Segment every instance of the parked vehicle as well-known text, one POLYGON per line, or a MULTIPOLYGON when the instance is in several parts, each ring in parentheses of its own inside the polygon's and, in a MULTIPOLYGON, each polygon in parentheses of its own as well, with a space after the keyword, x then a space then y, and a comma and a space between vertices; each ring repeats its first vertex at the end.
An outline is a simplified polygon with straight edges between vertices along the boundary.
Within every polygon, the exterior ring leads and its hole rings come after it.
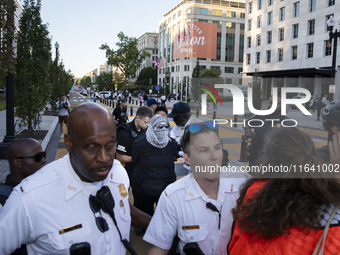
POLYGON ((107 91, 102 91, 98 93, 98 95, 100 98, 104 98, 105 99, 110 97, 111 96, 111 92, 107 91))

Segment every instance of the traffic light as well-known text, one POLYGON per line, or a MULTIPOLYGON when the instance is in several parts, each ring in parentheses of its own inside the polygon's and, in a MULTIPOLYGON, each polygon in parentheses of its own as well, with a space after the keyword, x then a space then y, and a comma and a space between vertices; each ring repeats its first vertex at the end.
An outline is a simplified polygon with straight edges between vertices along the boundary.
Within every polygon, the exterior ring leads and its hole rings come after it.
POLYGON ((170 77, 166 77, 166 85, 169 85, 170 83, 170 77))

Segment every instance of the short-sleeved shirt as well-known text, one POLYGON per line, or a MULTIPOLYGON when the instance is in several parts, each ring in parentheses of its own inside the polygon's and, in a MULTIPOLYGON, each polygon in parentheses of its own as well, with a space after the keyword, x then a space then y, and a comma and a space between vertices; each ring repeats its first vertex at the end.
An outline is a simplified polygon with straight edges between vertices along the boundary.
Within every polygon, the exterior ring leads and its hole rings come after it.
POLYGON ((26 242, 28 254, 69 254, 70 246, 75 243, 89 242, 92 254, 126 254, 126 250, 120 239, 118 232, 113 221, 108 214, 101 211, 101 215, 108 223, 109 231, 102 232, 98 229, 95 217, 100 217, 99 213, 94 214, 89 205, 89 198, 90 194, 94 195, 104 185, 108 186, 116 203, 114 210, 115 218, 123 239, 129 240, 131 218, 128 197, 129 180, 125 170, 119 162, 115 160, 107 178, 101 182, 88 183, 81 181, 73 169, 68 155, 45 166, 34 174, 25 179, 15 187, 5 205, 0 211, 0 254, 10 254, 26 242))
POLYGON ((7 193, 11 190, 13 190, 14 187, 18 185, 18 183, 13 181, 9 180, 8 175, 5 181, 5 182, 0 185, 0 208, 4 205, 10 194, 11 193, 7 193))
POLYGON ((204 254, 227 254, 227 246, 231 236, 231 231, 233 220, 231 209, 236 206, 236 201, 239 196, 239 188, 247 179, 244 175, 239 178, 220 178, 219 190, 217 200, 213 200, 205 194, 191 174, 190 174, 171 184, 162 193, 155 212, 144 236, 144 240, 162 249, 169 250, 177 231, 180 240, 179 247, 182 255, 184 254, 182 249, 186 243, 196 242, 204 254), (206 205, 210 202, 218 209, 221 214, 221 219, 218 213, 207 208, 206 205))
POLYGON ((174 170, 174 157, 178 155, 180 148, 174 139, 171 140, 166 147, 162 148, 157 148, 153 146, 147 141, 146 136, 138 142, 136 142, 133 150, 132 159, 135 164, 133 175, 133 180, 142 180, 140 179, 149 180, 167 180, 171 179, 174 181, 176 176, 174 170))
MULTIPOLYGON (((117 136, 117 147, 116 152, 123 155, 132 156, 133 148, 135 139, 144 135, 145 135, 146 129, 142 129, 139 133, 134 123, 135 119, 132 120, 132 121, 126 124, 129 130, 127 130, 123 128, 119 128, 119 130, 117 136), (135 135, 135 138, 132 134, 132 131, 135 135)), ((134 167, 134 165, 131 161, 131 163, 126 163, 124 168, 128 171, 133 171, 134 167)))
POLYGON ((114 119, 118 121, 118 124, 125 123, 126 123, 126 119, 127 113, 126 108, 122 109, 119 106, 115 108, 112 114, 114 115, 114 119))
POLYGON ((68 108, 70 105, 68 101, 66 99, 65 101, 61 101, 57 102, 57 107, 59 108, 59 112, 58 115, 61 116, 67 116, 68 114, 68 108), (65 108, 64 106, 65 103, 65 108))

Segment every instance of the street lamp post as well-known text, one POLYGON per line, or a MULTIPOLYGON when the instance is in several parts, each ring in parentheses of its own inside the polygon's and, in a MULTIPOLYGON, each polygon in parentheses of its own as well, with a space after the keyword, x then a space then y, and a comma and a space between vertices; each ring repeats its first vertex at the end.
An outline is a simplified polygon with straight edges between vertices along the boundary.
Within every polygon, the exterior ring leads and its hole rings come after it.
MULTIPOLYGON (((333 16, 329 16, 331 17, 327 20, 327 22, 329 33, 329 42, 333 44, 332 63, 331 73, 331 77, 333 80, 334 85, 335 83, 335 74, 337 70, 336 69, 336 62, 337 50, 337 46, 338 38, 340 38, 340 31, 336 31, 338 30, 336 28, 334 33, 333 30, 335 23, 333 16), (334 38, 334 43, 332 43, 332 41, 334 38)), ((340 24, 340 16, 338 19, 338 23, 340 24)))

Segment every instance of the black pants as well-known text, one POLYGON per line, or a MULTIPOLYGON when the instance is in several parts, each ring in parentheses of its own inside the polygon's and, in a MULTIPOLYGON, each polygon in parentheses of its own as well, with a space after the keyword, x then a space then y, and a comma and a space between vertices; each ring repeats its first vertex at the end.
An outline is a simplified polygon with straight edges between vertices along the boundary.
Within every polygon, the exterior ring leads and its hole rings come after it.
POLYGON ((154 203, 157 203, 159 199, 159 196, 152 196, 146 195, 142 187, 142 184, 137 182, 131 182, 132 191, 134 199, 134 206, 144 212, 151 216, 153 216, 154 212, 154 203))
POLYGON ((320 119, 321 109, 320 107, 317 107, 317 120, 319 120, 320 119))

